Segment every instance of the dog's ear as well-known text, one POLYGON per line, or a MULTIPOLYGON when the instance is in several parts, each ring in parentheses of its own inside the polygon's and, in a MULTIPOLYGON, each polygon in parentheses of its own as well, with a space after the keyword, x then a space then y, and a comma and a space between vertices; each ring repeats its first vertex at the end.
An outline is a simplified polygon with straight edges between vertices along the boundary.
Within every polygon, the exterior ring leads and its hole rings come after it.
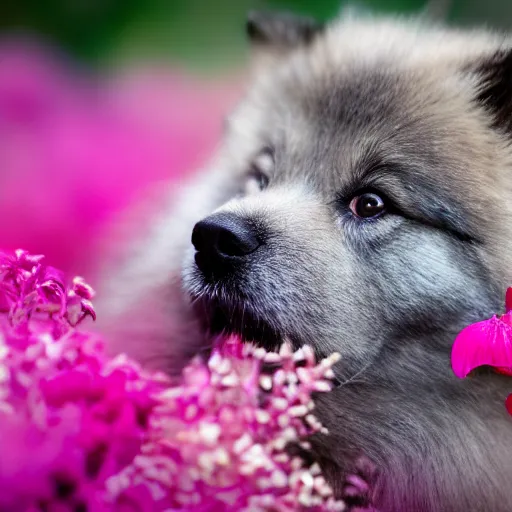
POLYGON ((490 56, 483 59, 473 67, 473 71, 476 71, 478 87, 477 92, 477 101, 489 111, 493 117, 493 126, 503 131, 512 136, 512 47, 501 49, 490 56))
POLYGON ((286 12, 258 11, 253 11, 248 14, 246 25, 246 30, 253 54, 253 64, 259 65, 273 63, 291 50, 310 45, 323 30, 325 25, 312 18, 286 12))
POLYGON ((284 50, 300 46, 304 46, 310 44, 314 39, 323 29, 323 25, 314 19, 309 17, 283 12, 261 11, 251 11, 247 16, 246 31, 249 39, 253 45, 284 50))

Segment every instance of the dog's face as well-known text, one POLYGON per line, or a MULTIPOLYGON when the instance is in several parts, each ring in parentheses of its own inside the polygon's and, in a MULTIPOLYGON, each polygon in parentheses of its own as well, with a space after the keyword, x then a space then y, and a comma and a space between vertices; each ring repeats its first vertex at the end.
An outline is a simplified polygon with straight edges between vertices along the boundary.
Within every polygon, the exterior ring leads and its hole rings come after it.
POLYGON ((324 29, 304 20, 259 17, 249 26, 264 68, 246 98, 229 120, 222 159, 232 178, 226 203, 195 227, 192 240, 196 250, 185 265, 183 282, 211 332, 237 332, 245 339, 271 345, 286 337, 298 345, 311 343, 321 356, 339 350, 347 361, 365 362, 374 358, 385 344, 399 344, 428 331, 446 333, 449 340, 468 321, 487 316, 498 307, 507 270, 498 262, 506 228, 495 226, 508 215, 508 172, 512 171, 506 123, 497 124, 508 104, 500 89, 501 69, 507 65, 508 53, 497 51, 495 42, 477 33, 469 37, 389 23, 346 22, 324 29))

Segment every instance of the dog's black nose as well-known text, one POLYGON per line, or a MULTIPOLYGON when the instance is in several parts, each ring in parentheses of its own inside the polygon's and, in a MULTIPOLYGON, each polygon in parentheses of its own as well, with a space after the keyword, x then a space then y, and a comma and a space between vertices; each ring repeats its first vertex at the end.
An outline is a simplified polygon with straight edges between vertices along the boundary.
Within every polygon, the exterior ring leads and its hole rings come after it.
POLYGON ((232 213, 217 213, 206 218, 195 225, 192 235, 192 243, 197 251, 196 262, 200 268, 215 263, 229 263, 243 258, 257 249, 260 244, 255 228, 247 219, 232 213))

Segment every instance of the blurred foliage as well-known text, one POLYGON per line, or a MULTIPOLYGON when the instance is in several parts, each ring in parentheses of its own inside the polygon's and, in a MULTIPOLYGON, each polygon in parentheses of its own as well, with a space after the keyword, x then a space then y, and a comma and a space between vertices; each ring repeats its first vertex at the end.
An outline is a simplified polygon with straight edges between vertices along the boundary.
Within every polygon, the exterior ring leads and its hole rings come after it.
MULTIPOLYGON (((343 0, 0 0, 0 32, 5 33, 18 32, 34 34, 61 47, 72 55, 91 63, 109 63, 127 58, 171 58, 195 68, 205 69, 234 65, 245 55, 244 21, 247 11, 253 8, 282 8, 312 15, 320 19, 332 18, 341 8, 343 0)), ((447 8, 443 14, 448 21, 457 24, 483 23, 505 29, 512 25, 512 0, 429 0, 447 8)), ((425 7, 425 0, 347 0, 348 3, 380 12, 418 12, 425 7)))
POLYGON ((101 54, 110 44, 115 33, 128 24, 144 10, 143 3, 138 0, 0 0, 0 29, 3 33, 7 32, 35 34, 63 47, 72 53, 87 58, 94 58, 101 54))

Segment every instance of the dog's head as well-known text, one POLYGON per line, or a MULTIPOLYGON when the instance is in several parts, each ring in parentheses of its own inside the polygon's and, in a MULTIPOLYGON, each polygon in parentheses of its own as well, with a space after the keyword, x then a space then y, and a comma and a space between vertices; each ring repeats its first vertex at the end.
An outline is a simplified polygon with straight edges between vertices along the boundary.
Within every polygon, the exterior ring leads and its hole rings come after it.
POLYGON ((510 134, 512 119, 512 44, 481 33, 462 33, 392 21, 343 21, 323 27, 310 20, 276 15, 254 15, 248 25, 256 55, 255 80, 245 99, 229 119, 221 160, 232 177, 229 201, 195 226, 192 239, 195 250, 184 267, 185 286, 211 331, 238 332, 245 339, 271 345, 286 337, 298 344, 311 343, 321 355, 340 350, 347 360, 369 360, 386 344, 398 344, 429 331, 453 336, 465 323, 487 316, 498 307, 512 270, 505 259, 510 232, 512 157, 510 134))

